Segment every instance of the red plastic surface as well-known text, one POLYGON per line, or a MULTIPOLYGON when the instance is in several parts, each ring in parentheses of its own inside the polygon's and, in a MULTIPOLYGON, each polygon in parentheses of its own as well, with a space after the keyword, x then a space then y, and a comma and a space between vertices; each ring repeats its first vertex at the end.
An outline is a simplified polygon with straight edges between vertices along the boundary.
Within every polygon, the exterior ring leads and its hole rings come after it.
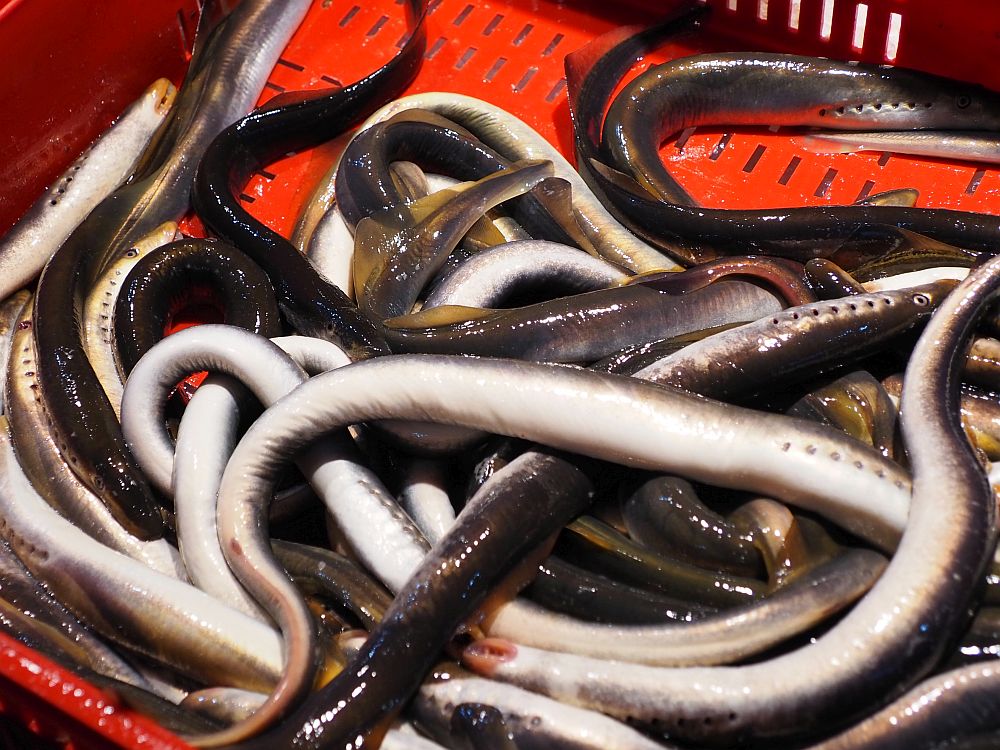
MULTIPOLYGON (((194 18, 195 0, 107 0, 103 3, 15 0, 0 7, 0 44, 13 61, 0 81, 0 171, 0 228, 5 227, 115 114, 156 76, 180 77, 194 18)), ((999 87, 1000 8, 977 0, 954 0, 946 5, 929 0, 708 0, 715 10, 708 32, 664 49, 655 59, 714 49, 773 49, 906 65, 999 87)), ((431 0, 427 60, 413 90, 450 90, 482 97, 526 120, 567 152, 570 142, 562 56, 617 24, 652 22, 658 2, 635 0, 627 4, 594 2, 431 0)), ((907 186, 921 189, 921 203, 1000 213, 1000 171, 972 164, 953 165, 931 160, 873 154, 815 155, 789 142, 787 133, 725 133, 705 129, 663 147, 672 171, 700 198, 711 205, 791 205, 824 201, 849 202, 866 193, 907 186)), ((0 635, 0 708, 46 736, 71 741, 74 748, 182 748, 180 741, 19 645, 0 635)), ((401 7, 392 0, 325 0, 314 3, 307 19, 283 55, 261 100, 283 90, 334 85, 361 77, 392 55, 403 31, 401 7)), ((288 232, 315 179, 326 171, 337 148, 331 145, 271 164, 246 187, 244 200, 255 214, 280 231, 288 232)))
POLYGON ((10 0, 0 4, 0 45, 6 62, 4 75, 0 76, 0 217, 0 232, 5 231, 34 200, 119 113, 157 77, 166 77, 178 83, 188 62, 188 46, 195 26, 198 5, 196 0, 145 1, 103 0, 99 3, 58 0, 10 0))

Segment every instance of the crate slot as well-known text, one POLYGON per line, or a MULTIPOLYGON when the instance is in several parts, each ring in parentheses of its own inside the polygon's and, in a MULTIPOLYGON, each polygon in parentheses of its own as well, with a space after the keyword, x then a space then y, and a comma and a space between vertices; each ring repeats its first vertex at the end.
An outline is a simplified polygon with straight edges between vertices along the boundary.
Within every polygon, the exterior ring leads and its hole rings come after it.
POLYGON ((455 18, 452 23, 455 27, 460 27, 475 8, 470 4, 465 6, 461 12, 455 18))
POLYGON ((838 173, 837 168, 829 168, 826 172, 823 178, 817 187, 814 193, 815 197, 825 197, 828 193, 838 173))
POLYGON ((832 37, 835 0, 823 0, 821 15, 820 38, 827 41, 832 37))
POLYGON ((793 156, 790 160, 784 171, 778 180, 778 183, 783 186, 788 184, 800 164, 802 160, 799 156, 793 156))
POLYGON ((682 131, 678 138, 676 140, 674 145, 678 152, 682 152, 689 139, 696 131, 696 127, 691 127, 682 131))
POLYGON ((456 62, 454 66, 456 70, 460 70, 470 61, 477 51, 477 48, 469 46, 456 62))
POLYGON ((757 17, 761 22, 766 22, 768 19, 768 0, 758 0, 757 17))
POLYGON ((519 47, 527 38, 535 26, 528 22, 521 30, 512 42, 512 46, 519 47))
POLYGON ((717 161, 733 137, 733 133, 724 133, 711 152, 708 157, 712 161, 717 161))
POLYGON ((376 21, 366 34, 366 36, 370 38, 376 36, 386 23, 389 19, 389 16, 383 15, 376 21))
POLYGON ((867 25, 868 6, 864 3, 860 3, 856 6, 852 42, 852 48, 857 51, 862 51, 864 47, 865 32, 867 25))
POLYGON ((793 31, 798 31, 801 11, 801 0, 789 0, 788 28, 793 31))
POLYGON ((754 170, 768 148, 762 144, 758 144, 744 165, 742 171, 746 173, 750 173, 754 170))
POLYGON ((540 56, 545 57, 550 56, 564 39, 564 35, 560 33, 557 33, 542 52, 540 56))
POLYGON ((538 67, 529 67, 520 80, 513 87, 514 92, 519 93, 525 88, 538 71, 538 67))
POLYGON ((438 53, 447 41, 446 37, 438 37, 432 45, 428 49, 425 55, 425 60, 433 60, 438 53))
POLYGON ((894 62, 897 58, 901 33, 902 23, 902 14, 892 11, 889 15, 889 23, 886 38, 884 58, 886 62, 894 62))
POLYGON ((192 41, 183 10, 179 9, 177 12, 178 27, 181 41, 181 47, 189 52, 192 48, 192 41))
POLYGON ((566 82, 565 78, 560 78, 555 84, 545 98, 546 103, 552 103, 561 95, 566 88, 566 82))
POLYGON ((341 19, 337 25, 341 28, 345 28, 351 21, 355 16, 361 9, 360 6, 355 5, 350 9, 347 12, 341 19))
POLYGON ((502 57, 498 57, 493 64, 485 74, 483 80, 488 83, 493 81, 496 76, 507 62, 507 58, 502 57))
POLYGON ((875 186, 875 182, 871 180, 867 180, 863 185, 856 198, 855 197, 855 202, 861 201, 867 198, 873 191, 875 186))
POLYGON ((482 35, 487 37, 491 35, 503 20, 504 16, 501 14, 496 14, 484 28, 482 32, 482 35))
POLYGON ((984 169, 978 169, 973 174, 966 188, 965 193, 970 196, 975 194, 979 187, 986 172, 984 169))

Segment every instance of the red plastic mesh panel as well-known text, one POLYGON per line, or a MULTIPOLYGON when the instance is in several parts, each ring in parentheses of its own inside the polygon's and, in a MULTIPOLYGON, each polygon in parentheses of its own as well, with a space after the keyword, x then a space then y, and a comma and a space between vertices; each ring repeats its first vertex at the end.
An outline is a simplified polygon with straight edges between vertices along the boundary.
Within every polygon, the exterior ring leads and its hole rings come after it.
MULTIPOLYGON (((11 61, 0 87, 0 231, 7 226, 111 119, 157 75, 180 80, 196 18, 196 0, 107 0, 100 4, 54 0, 13 0, 0 5, 0 44, 11 61)), ((899 64, 999 87, 1000 8, 977 0, 954 0, 946 4, 925 0, 708 0, 715 11, 707 32, 669 46, 643 64, 697 51, 768 49, 899 64)), ((430 0, 428 58, 413 91, 448 90, 477 96, 509 109, 567 152, 571 143, 562 57, 617 24, 653 22, 660 3, 636 0, 623 4, 584 0, 562 4, 548 0, 493 2, 430 0)), ((998 169, 873 153, 817 155, 790 141, 787 133, 703 130, 685 134, 662 149, 671 169, 696 197, 711 205, 752 206, 854 201, 864 194, 897 187, 918 187, 923 205, 947 205, 971 210, 1000 212, 998 169)), ((46 737, 67 741, 77 748, 180 748, 184 745, 151 722, 119 707, 115 700, 0 635, 0 709, 46 737)), ((307 19, 283 55, 261 100, 284 90, 333 86, 362 77, 394 54, 403 32, 402 9, 394 0, 325 0, 315 2, 307 19)), ((280 231, 289 232, 299 206, 337 153, 335 144, 270 164, 247 185, 243 199, 254 213, 280 231)))
MULTIPOLYGON (((973 211, 1000 211, 1000 170, 973 163, 953 164, 934 159, 875 153, 816 154, 793 138, 791 131, 735 131, 706 127, 684 134, 661 151, 673 174, 705 205, 724 207, 771 207, 823 203, 850 203, 869 194, 902 187, 918 188, 921 206, 946 206, 973 211)), ((571 146, 562 57, 615 25, 651 22, 657 15, 641 5, 597 9, 590 3, 563 4, 528 2, 474 4, 464 0, 431 0, 428 46, 424 69, 411 91, 453 91, 484 98, 521 117, 569 155, 571 146)), ((784 50, 879 63, 893 62, 977 80, 1000 84, 997 67, 972 64, 988 47, 974 47, 974 55, 942 57, 923 54, 927 38, 939 44, 956 18, 988 19, 970 3, 951 5, 946 15, 928 20, 927 5, 903 2, 858 3, 839 0, 721 0, 709 3, 716 10, 704 33, 666 45, 636 68, 695 52, 749 49, 784 50)), ((337 2, 315 6, 278 65, 262 101, 285 89, 320 87, 358 79, 397 46, 404 30, 400 6, 388 3, 337 2), (341 49, 372 51, 343 58, 341 49)), ((267 166, 247 187, 241 199, 255 215, 279 231, 289 233, 299 207, 336 155, 338 143, 267 166)))

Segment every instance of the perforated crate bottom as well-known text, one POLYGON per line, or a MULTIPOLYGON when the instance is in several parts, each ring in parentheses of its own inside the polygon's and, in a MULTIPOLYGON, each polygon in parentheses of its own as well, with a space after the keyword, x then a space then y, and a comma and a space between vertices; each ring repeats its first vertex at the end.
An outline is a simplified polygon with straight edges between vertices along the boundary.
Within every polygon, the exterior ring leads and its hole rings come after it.
MULTIPOLYGON (((946 206, 970 211, 993 212, 1000 210, 1000 170, 973 164, 950 164, 939 160, 875 153, 815 154, 793 139, 791 131, 734 131, 708 127, 683 133, 661 151, 672 172, 704 205, 735 208, 768 207, 853 202, 872 193, 903 187, 918 188, 921 206, 946 206)), ((640 8, 534 2, 470 3, 465 0, 431 0, 428 45, 424 67, 410 92, 451 91, 484 98, 526 121, 572 159, 571 130, 562 57, 618 24, 651 23, 658 15, 640 8)), ((279 62, 262 101, 281 91, 325 86, 358 79, 399 45, 404 29, 400 6, 382 3, 358 4, 336 2, 315 7, 279 62), (372 50, 346 60, 340 49, 372 50)), ((711 2, 718 9, 706 32, 671 43, 637 66, 633 72, 665 59, 706 51, 773 48, 788 36, 790 19, 778 13, 798 4, 772 0, 768 26, 755 13, 748 23, 746 10, 751 3, 711 2)), ((333 158, 333 149, 319 149, 271 164, 251 181, 241 197, 249 210, 278 231, 290 233, 298 209, 333 158)), ((840 15, 814 12, 820 3, 801 3, 796 23, 799 47, 812 28, 815 52, 833 56, 846 35, 854 42, 857 14, 828 2, 822 7, 843 9, 840 15), (829 23, 830 37, 822 39, 829 23)), ((888 49, 886 44, 870 46, 866 53, 851 47, 849 55, 881 63, 889 52, 901 57, 904 34, 888 49)), ((890 26, 889 12, 866 12, 870 35, 890 26)), ((898 33, 911 28, 899 21, 898 33)))

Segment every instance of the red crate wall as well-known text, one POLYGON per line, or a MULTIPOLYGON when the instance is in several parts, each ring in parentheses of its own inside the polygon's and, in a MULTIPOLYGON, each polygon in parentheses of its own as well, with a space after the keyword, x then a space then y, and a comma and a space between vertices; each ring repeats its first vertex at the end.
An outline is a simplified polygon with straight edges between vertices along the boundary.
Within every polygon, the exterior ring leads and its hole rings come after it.
POLYGON ((102 0, 98 3, 81 0, 10 0, 0 3, 0 42, 5 70, 0 81, 0 234, 8 228, 102 130, 157 77, 166 77, 178 83, 187 64, 187 50, 197 19, 198 0, 102 0))
MULTIPOLYGON (((12 62, 0 85, 0 231, 9 224, 110 120, 157 75, 180 80, 196 18, 196 0, 107 0, 99 5, 81 0, 13 0, 0 7, 0 44, 12 62)), ((1000 87, 997 59, 1000 10, 975 0, 954 0, 947 4, 901 0, 709 0, 715 11, 707 32, 669 46, 641 64, 699 51, 765 48, 905 65, 1000 87), (857 31, 861 14, 866 19, 863 34, 857 31)), ((502 2, 431 0, 426 61, 413 91, 450 90, 485 98, 520 116, 568 153, 571 144, 562 57, 617 24, 653 22, 661 3, 637 0, 622 4, 595 1, 509 0, 502 2)), ((823 201, 850 202, 863 193, 905 186, 920 187, 923 204, 1000 212, 998 170, 975 165, 952 165, 932 160, 870 154, 816 155, 789 141, 787 133, 734 133, 705 128, 663 147, 671 168, 696 196, 713 205, 790 205, 823 201)), ((0 708, 48 737, 70 740, 75 748, 181 748, 180 741, 16 643, 0 635, 0 708)), ((392 55, 403 32, 401 7, 392 0, 318 0, 276 67, 262 101, 282 90, 333 85, 361 77, 392 55)), ((314 180, 328 168, 336 150, 333 146, 283 159, 255 176, 243 193, 251 210, 277 229, 288 231, 314 180)))

